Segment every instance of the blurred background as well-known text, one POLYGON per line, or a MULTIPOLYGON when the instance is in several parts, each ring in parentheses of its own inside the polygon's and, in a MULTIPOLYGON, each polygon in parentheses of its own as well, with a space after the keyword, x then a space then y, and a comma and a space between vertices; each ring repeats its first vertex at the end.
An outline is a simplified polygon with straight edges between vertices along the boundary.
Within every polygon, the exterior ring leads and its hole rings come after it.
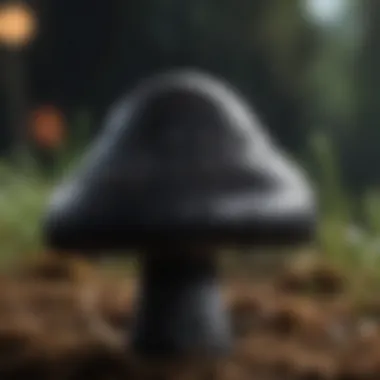
POLYGON ((147 75, 174 67, 199 67, 228 79, 248 97, 274 138, 292 154, 309 172, 319 192, 322 209, 318 249, 330 259, 342 260, 346 265, 371 267, 380 256, 380 197, 377 193, 380 175, 377 165, 380 161, 380 69, 380 2, 376 0, 143 0, 136 1, 107 0, 0 0, 0 258, 4 263, 15 257, 35 254, 42 250, 39 234, 39 219, 51 188, 62 175, 76 163, 101 127, 103 118, 114 101, 147 75))

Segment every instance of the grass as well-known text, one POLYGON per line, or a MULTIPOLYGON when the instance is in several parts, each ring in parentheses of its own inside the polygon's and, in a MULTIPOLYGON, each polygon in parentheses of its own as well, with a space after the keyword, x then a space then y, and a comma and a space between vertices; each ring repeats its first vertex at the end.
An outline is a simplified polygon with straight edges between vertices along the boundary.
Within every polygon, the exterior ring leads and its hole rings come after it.
POLYGON ((0 264, 4 264, 15 257, 19 258, 21 254, 29 256, 36 254, 42 249, 39 228, 41 215, 50 191, 50 187, 47 181, 33 175, 25 173, 21 174, 11 168, 3 163, 0 167, 0 176, 1 180, 0 189, 0 264))
POLYGON ((311 153, 318 169, 315 177, 320 198, 321 212, 318 241, 320 251, 326 261, 343 272, 349 280, 351 287, 359 299, 363 299, 376 293, 380 285, 380 192, 376 189, 370 189, 362 198, 356 199, 350 196, 349 191, 344 187, 340 174, 340 165, 337 159, 332 141, 326 136, 316 135, 311 139, 311 153))

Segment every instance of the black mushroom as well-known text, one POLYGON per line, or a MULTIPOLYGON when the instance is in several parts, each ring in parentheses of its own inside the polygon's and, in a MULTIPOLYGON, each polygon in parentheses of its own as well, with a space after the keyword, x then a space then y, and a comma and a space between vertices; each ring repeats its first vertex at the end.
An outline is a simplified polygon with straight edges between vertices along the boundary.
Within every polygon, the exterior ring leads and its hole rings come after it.
POLYGON ((134 250, 138 252, 142 268, 140 291, 132 340, 135 350, 142 355, 158 357, 190 354, 217 355, 227 351, 231 340, 229 323, 221 298, 217 278, 217 256, 219 247, 229 245, 292 245, 307 242, 313 238, 316 221, 316 207, 313 193, 300 169, 285 156, 263 130, 253 111, 243 98, 226 83, 202 72, 182 70, 158 75, 145 81, 120 102, 113 110, 102 134, 77 171, 54 194, 45 219, 44 232, 48 244, 56 249, 89 252, 96 250, 134 250))

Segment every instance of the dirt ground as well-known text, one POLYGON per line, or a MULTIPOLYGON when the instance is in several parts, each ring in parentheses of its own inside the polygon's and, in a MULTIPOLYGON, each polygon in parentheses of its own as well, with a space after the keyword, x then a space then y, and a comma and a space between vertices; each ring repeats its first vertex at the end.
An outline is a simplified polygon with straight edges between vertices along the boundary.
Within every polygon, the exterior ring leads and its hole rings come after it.
POLYGON ((115 380, 121 379, 246 380, 288 380, 330 380, 380 379, 380 302, 373 301, 359 304, 350 297, 343 278, 329 268, 320 265, 302 272, 287 270, 267 280, 245 281, 238 277, 226 280, 224 285, 227 304, 232 318, 235 337, 233 353, 228 358, 215 362, 194 359, 181 363, 145 363, 134 358, 128 347, 128 328, 131 318, 135 285, 133 280, 102 274, 82 263, 49 259, 21 269, 11 275, 2 277, 0 291, 0 379, 24 379, 28 378, 62 380, 70 379, 115 380))

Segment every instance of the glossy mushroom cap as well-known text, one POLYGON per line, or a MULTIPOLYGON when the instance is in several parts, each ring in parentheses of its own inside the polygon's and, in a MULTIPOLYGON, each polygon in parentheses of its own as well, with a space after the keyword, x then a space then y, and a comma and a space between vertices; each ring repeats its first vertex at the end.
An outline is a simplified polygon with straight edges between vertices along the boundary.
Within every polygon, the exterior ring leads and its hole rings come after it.
POLYGON ((252 245, 298 243, 309 239, 314 231, 316 216, 314 197, 302 173, 269 139, 252 110, 238 93, 227 84, 204 73, 193 71, 177 71, 149 78, 113 109, 102 134, 76 173, 63 184, 53 196, 45 221, 45 236, 51 246, 61 249, 124 249, 156 244, 194 243, 209 244, 247 243, 252 245))

